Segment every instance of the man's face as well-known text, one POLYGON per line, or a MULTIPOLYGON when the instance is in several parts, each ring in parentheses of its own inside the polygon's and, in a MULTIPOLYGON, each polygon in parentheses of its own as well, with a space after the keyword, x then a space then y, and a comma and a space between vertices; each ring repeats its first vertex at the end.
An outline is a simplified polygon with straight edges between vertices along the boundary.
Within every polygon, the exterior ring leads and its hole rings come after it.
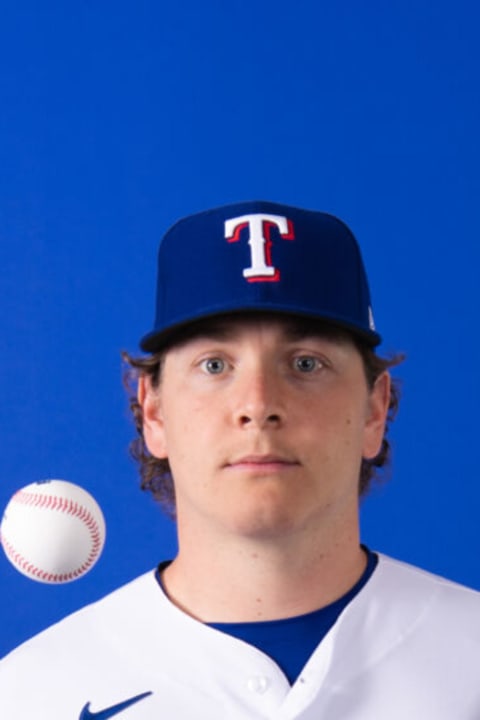
POLYGON ((144 433, 150 452, 160 458, 168 457, 174 480, 179 529, 184 523, 250 537, 272 538, 305 531, 323 524, 347 522, 358 513, 358 483, 361 459, 374 457, 380 449, 389 397, 389 375, 382 375, 371 391, 367 386, 362 359, 350 337, 298 332, 291 321, 275 318, 230 318, 209 324, 202 333, 170 348, 165 355, 159 388, 153 389, 144 380, 139 391, 144 411, 144 433))

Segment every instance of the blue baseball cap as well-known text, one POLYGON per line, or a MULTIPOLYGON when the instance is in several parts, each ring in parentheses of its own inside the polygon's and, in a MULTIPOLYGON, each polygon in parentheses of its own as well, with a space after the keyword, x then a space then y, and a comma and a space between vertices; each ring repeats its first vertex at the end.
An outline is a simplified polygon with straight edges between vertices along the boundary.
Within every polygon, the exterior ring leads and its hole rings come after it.
POLYGON ((173 333, 198 320, 238 312, 262 312, 304 316, 322 320, 351 332, 372 346, 378 345, 382 338, 375 330, 367 277, 358 244, 350 229, 340 220, 329 214, 263 201, 253 201, 229 205, 209 210, 181 219, 168 230, 161 241, 158 256, 158 272, 155 320, 153 330, 142 338, 140 348, 146 352, 155 352, 164 346, 173 333))

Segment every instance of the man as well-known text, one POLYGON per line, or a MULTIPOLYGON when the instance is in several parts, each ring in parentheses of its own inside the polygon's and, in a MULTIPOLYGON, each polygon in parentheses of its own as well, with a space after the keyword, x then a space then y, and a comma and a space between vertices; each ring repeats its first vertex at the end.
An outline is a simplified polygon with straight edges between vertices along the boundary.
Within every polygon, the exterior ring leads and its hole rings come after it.
POLYGON ((138 398, 131 400, 139 434, 134 450, 140 462, 143 482, 177 519, 179 550, 176 558, 67 619, 18 649, 2 663, 0 677, 0 711, 8 719, 83 720, 177 718, 216 719, 236 718, 377 720, 472 720, 480 718, 480 597, 477 593, 375 553, 360 544, 357 499, 367 490, 374 468, 383 465, 389 452, 384 429, 398 401, 388 373, 389 364, 373 352, 380 339, 374 326, 367 281, 356 240, 344 224, 329 215, 263 202, 251 202, 220 208, 182 220, 169 230, 160 246, 156 323, 141 343, 148 357, 130 360, 138 376, 138 398))

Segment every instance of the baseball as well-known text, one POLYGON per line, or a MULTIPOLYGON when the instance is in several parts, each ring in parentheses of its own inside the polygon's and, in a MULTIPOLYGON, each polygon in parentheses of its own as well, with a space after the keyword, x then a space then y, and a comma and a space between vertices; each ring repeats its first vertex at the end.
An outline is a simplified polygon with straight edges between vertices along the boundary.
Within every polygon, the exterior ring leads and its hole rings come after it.
POLYGON ((7 557, 17 570, 31 579, 48 584, 62 584, 78 579, 90 570, 99 558, 105 542, 105 521, 100 507, 91 495, 78 485, 63 480, 54 479, 33 483, 17 491, 10 500, 4 512, 0 527, 0 541, 7 557))

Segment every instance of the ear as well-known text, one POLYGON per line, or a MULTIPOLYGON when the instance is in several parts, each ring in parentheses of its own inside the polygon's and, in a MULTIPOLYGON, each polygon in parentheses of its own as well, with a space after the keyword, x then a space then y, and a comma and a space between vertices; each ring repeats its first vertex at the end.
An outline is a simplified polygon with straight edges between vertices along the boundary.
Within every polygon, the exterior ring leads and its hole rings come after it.
POLYGON ((165 430, 163 416, 161 410, 160 393, 158 389, 152 387, 150 378, 146 377, 140 377, 138 383, 137 399, 142 410, 143 428, 143 434, 146 446, 151 454, 159 459, 163 459, 167 458, 165 430))
POLYGON ((372 459, 379 453, 384 435, 387 416, 390 402, 391 378, 389 372, 383 372, 377 379, 369 395, 367 417, 364 432, 363 458, 367 459, 372 459))

